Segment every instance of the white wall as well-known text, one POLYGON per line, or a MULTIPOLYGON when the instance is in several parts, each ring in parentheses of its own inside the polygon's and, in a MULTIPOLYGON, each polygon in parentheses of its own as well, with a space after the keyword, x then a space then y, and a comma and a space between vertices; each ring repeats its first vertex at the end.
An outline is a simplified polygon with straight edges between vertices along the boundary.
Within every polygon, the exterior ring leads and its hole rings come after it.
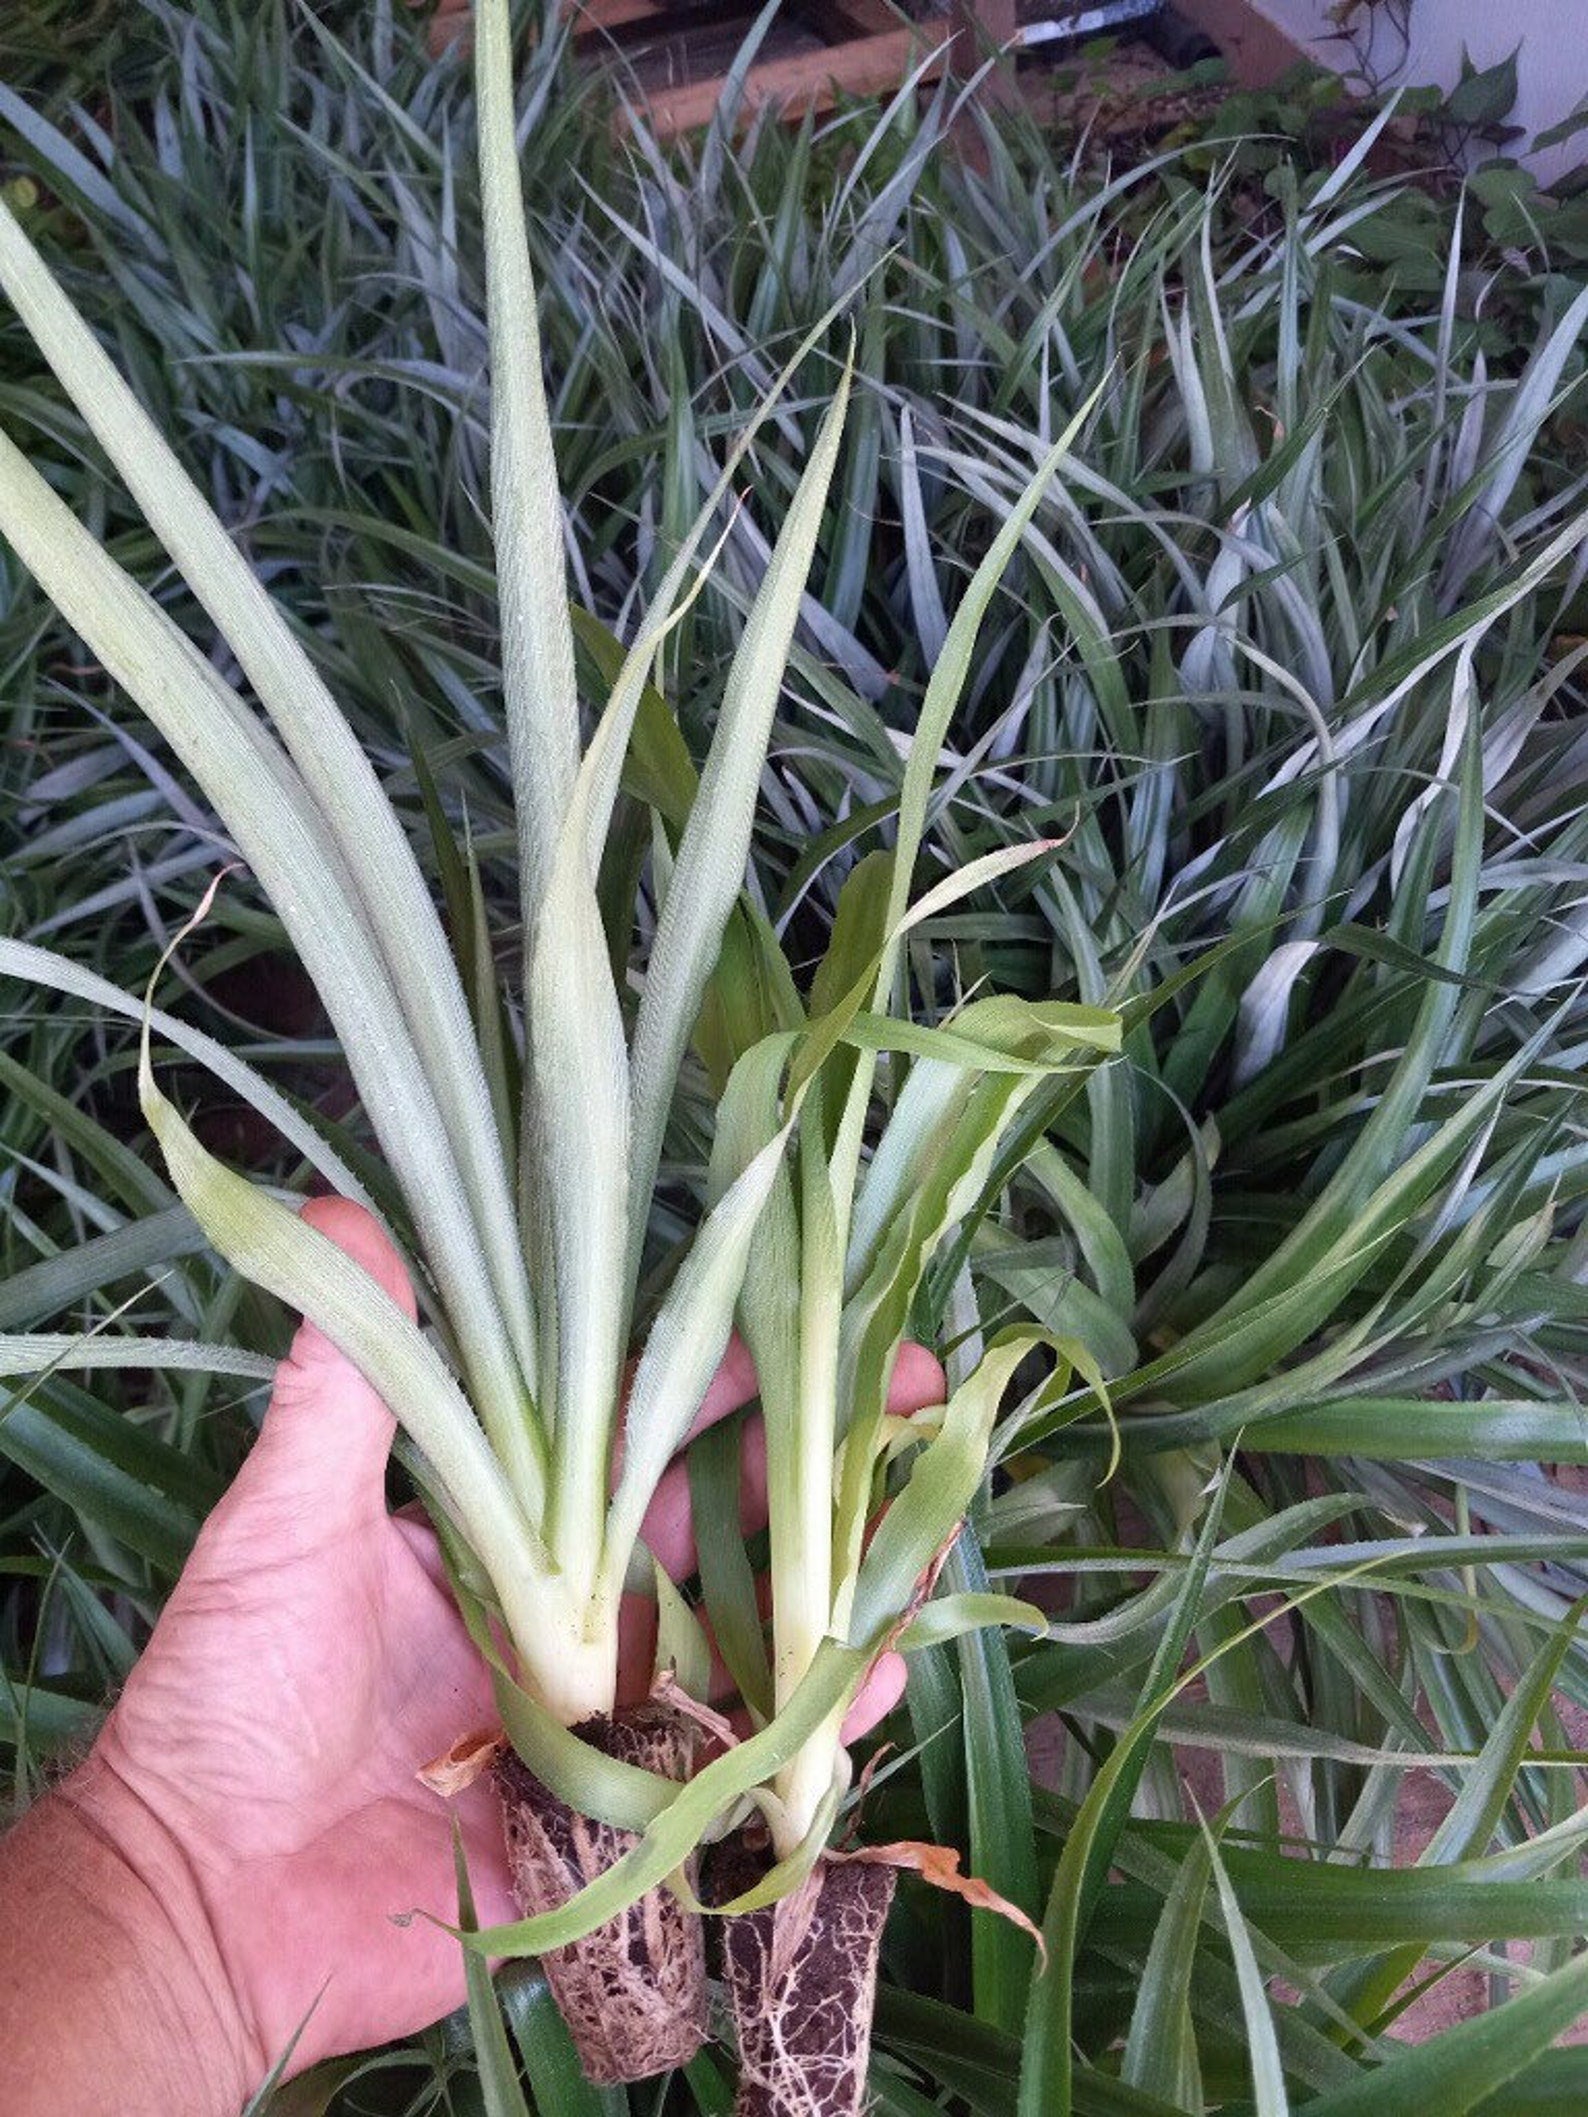
MULTIPOLYGON (((1520 43, 1518 101, 1510 119, 1530 136, 1566 118, 1588 95, 1588 0, 1412 0, 1410 62, 1398 78, 1410 83, 1434 83, 1449 88, 1458 80, 1463 44, 1479 68, 1497 62, 1520 43)), ((1339 66, 1343 47, 1318 41, 1328 30, 1329 0, 1249 0, 1249 4, 1322 62, 1339 66)), ((1545 151, 1529 163, 1543 183, 1588 159, 1588 131, 1559 147, 1545 151)), ((1381 33, 1378 50, 1387 54, 1396 46, 1381 33)))

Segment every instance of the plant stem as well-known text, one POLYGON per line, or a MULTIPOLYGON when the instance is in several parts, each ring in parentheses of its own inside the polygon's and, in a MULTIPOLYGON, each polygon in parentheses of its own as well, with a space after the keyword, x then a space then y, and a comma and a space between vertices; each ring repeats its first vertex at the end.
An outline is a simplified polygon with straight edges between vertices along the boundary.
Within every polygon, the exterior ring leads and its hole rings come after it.
MULTIPOLYGON (((790 1434, 774 1421, 768 1432, 769 1488, 779 1501, 771 1507, 775 1705, 781 1712, 809 1669, 833 1622, 833 1458, 837 1434, 839 1329, 842 1298, 842 1231, 849 1214, 838 1210, 829 1171, 820 1152, 820 1104, 814 1097, 800 1134, 803 1223, 799 1341, 798 1415, 790 1434)), ((839 1708, 777 1776, 773 1787, 784 1807, 772 1829, 778 1856, 788 1856, 809 1833, 838 1768, 843 1710, 839 1708)))
POLYGON ((595 1716, 611 1716, 615 1706, 618 1640, 616 1624, 605 1619, 598 1624, 593 1620, 586 1625, 570 1624, 553 1652, 540 1657, 542 1665, 525 1669, 545 1705, 566 1727, 573 1727, 595 1716))

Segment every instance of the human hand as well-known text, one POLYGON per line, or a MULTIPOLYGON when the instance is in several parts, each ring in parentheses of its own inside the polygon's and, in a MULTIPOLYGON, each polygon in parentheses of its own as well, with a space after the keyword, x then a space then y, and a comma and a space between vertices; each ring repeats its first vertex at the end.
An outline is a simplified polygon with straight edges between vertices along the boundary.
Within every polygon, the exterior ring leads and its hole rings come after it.
MULTIPOLYGON (((158 1896, 166 1865, 202 1913, 224 1989, 207 1994, 247 2093, 298 2036, 287 2070, 412 2033, 463 2000, 461 1950, 430 1920, 394 1921, 416 1907, 450 1917, 456 1900, 447 1809, 414 1776, 462 1733, 494 1718, 490 1681, 448 1597, 432 1532, 420 1521, 387 1513, 383 1479, 395 1423, 371 1387, 312 1325, 303 1325, 280 1372, 258 1442, 205 1528, 83 1775, 81 1803, 101 1839, 130 1838, 158 1896)), ((464 1836, 478 1912, 486 1924, 514 1918, 495 1798, 482 1782, 452 1803, 464 1836)), ((327 1198, 304 1213, 412 1312, 412 1295, 401 1262, 369 1216, 347 1202, 327 1198)), ((667 1471, 646 1521, 647 1542, 676 1578, 693 1572, 696 1553, 683 1463, 667 1471)), ((709 1391, 695 1430, 745 1405, 756 1393, 749 1357, 736 1340, 709 1391)), ((907 1348, 894 1379, 890 1407, 904 1414, 940 1400, 941 1370, 920 1348, 907 1348)), ((902 1663, 879 1663, 844 1732, 853 1740, 889 1711, 902 1689, 902 1663)), ((745 1433, 742 1514, 747 1530, 765 1524, 765 1437, 753 1423, 745 1433)), ((644 1694, 650 1668, 639 1627, 630 1624, 626 1692, 644 1694)))

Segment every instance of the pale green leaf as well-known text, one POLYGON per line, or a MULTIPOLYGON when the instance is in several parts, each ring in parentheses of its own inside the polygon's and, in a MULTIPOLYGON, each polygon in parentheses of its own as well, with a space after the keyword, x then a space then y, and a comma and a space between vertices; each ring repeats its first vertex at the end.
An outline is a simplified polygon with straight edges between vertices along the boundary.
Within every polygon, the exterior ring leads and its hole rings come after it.
MULTIPOLYGON (((489 1117, 489 1095, 456 969, 412 849, 365 753, 288 624, 159 432, 48 270, 4 203, 0 200, 0 284, 210 617, 226 638, 292 755, 313 804, 342 857, 344 886, 351 886, 422 1061, 451 1150, 463 1178, 502 1321, 530 1385, 535 1378, 532 1317, 505 1167, 489 1117)), ((152 718, 161 719, 149 688, 159 663, 147 661, 149 641, 121 635, 137 666, 118 676, 152 718)), ((250 767, 235 755, 194 771, 217 806, 236 794, 250 767)), ((68 584, 57 571, 44 585, 87 639, 102 631, 65 607, 68 584)), ((19 482, 13 473, 0 482, 0 528, 11 536, 19 482)), ((343 1038, 350 1055, 378 1038, 354 1021, 343 1038)), ((323 1000, 334 1008, 341 993, 315 974, 323 1000)), ((272 890, 284 914, 293 901, 291 890, 272 890)), ((96 550, 96 572, 116 571, 96 550)), ((260 743, 249 743, 258 772, 260 743)))

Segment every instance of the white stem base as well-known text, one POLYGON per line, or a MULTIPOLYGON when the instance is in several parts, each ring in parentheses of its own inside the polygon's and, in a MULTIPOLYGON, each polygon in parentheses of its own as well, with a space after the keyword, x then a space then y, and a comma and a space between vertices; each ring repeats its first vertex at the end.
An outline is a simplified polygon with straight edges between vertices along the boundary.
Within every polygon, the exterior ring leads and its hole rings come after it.
POLYGON ((593 1638, 566 1624, 558 1626, 549 1617, 537 1637, 533 1656, 517 1641, 524 1679, 543 1704, 567 1728, 593 1717, 612 1715, 616 1699, 618 1641, 616 1624, 603 1624, 593 1638))
POLYGON ((807 1839, 834 1785, 847 1786, 850 1773, 849 1759, 839 1737, 847 1705, 822 1724, 776 1777, 772 1785, 782 1810, 774 1811, 771 1826, 774 1850, 779 1859, 788 1857, 807 1839))

